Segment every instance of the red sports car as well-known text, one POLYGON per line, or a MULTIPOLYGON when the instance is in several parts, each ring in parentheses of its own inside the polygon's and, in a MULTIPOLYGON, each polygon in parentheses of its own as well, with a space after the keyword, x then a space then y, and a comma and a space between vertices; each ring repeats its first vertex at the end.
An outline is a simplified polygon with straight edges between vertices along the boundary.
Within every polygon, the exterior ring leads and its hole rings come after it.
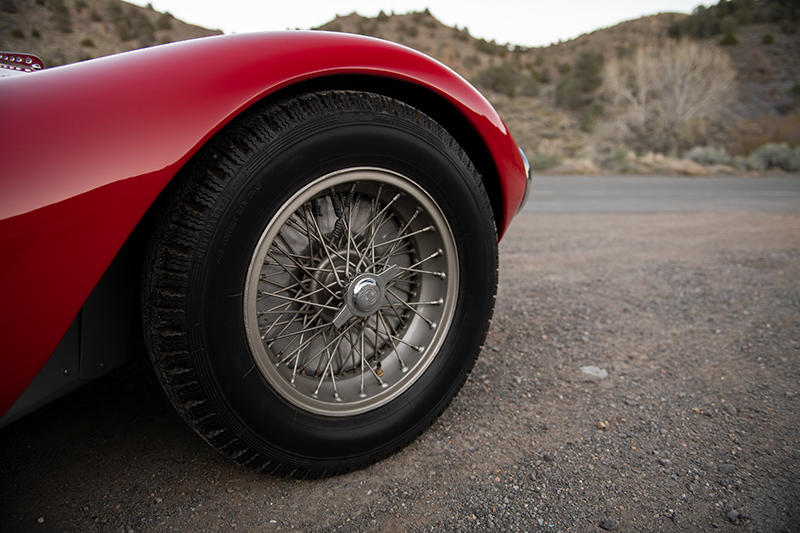
POLYGON ((497 279, 497 241, 523 202, 530 177, 527 162, 495 110, 474 88, 441 63, 407 48, 372 38, 324 32, 285 32, 214 37, 166 45, 51 69, 37 68, 36 57, 4 53, 5 71, 34 71, 0 79, 2 170, 0 177, 0 409, 0 427, 84 383, 116 368, 146 350, 171 402, 197 433, 223 454, 256 469, 290 475, 319 476, 357 468, 394 452, 429 426, 463 384, 484 340, 493 308, 497 279))

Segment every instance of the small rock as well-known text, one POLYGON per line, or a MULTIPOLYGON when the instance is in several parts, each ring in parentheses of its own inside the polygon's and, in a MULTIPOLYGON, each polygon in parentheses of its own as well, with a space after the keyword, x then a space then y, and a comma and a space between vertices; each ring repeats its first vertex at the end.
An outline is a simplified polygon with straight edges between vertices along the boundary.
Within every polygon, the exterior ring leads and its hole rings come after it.
POLYGON ((669 459, 665 458, 659 458, 658 462, 663 466, 668 466, 672 463, 671 462, 669 459))
POLYGON ((537 521, 540 526, 543 526, 544 522, 545 521, 541 518, 537 518, 537 521))
POLYGON ((738 520, 740 516, 740 512, 734 509, 730 511, 726 514, 726 518, 731 522, 736 522, 736 520, 738 520))
POLYGON ((599 528, 609 531, 613 531, 617 529, 618 525, 618 521, 612 518, 604 518, 599 524, 599 528))
POLYGON ((718 466, 720 472, 724 474, 728 474, 732 472, 735 468, 735 465, 728 463, 723 463, 718 466))
POLYGON ((596 427, 597 425, 597 429, 604 430, 606 430, 607 429, 609 424, 608 423, 607 421, 598 421, 596 427))
POLYGON ((586 366, 580 367, 581 374, 588 380, 601 380, 607 378, 608 374, 606 370, 593 365, 586 366))
POLYGON ((45 522, 45 518, 42 516, 40 516, 37 520, 37 522, 41 524, 45 522))

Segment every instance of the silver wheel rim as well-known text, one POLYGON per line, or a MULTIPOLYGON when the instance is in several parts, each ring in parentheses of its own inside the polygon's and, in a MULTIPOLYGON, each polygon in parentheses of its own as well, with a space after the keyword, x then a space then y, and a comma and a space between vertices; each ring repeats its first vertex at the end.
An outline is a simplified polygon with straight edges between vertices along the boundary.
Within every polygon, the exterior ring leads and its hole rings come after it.
POLYGON ((249 264, 244 295, 244 325, 256 367, 280 396, 301 409, 326 416, 350 416, 370 411, 395 399, 419 379, 438 354, 453 317, 458 291, 458 268, 455 238, 440 208, 427 193, 407 177, 384 168, 347 168, 318 178, 298 192, 279 209, 263 231, 249 264))

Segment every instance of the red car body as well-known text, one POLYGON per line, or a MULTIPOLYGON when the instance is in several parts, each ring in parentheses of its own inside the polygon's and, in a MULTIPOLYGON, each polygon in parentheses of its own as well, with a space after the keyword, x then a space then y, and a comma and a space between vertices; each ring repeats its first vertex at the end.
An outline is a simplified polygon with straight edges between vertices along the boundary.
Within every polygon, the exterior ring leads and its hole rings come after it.
MULTIPOLYGON (((285 32, 214 37, 160 46, 0 80, 3 109, 0 132, 3 159, 0 176, 0 356, 0 418, 6 413, 47 363, 109 266, 174 176, 203 145, 228 122, 256 102, 276 94, 316 88, 367 88, 409 101, 445 125, 468 151, 483 177, 492 202, 500 236, 521 204, 526 187, 526 164, 502 120, 487 101, 461 77, 435 60, 402 46, 371 38, 323 32, 285 32)), ((121 285, 137 285, 139 279, 124 279, 121 285)), ((107 301, 131 304, 112 294, 107 301)), ((83 377, 99 374, 80 370, 83 377)))

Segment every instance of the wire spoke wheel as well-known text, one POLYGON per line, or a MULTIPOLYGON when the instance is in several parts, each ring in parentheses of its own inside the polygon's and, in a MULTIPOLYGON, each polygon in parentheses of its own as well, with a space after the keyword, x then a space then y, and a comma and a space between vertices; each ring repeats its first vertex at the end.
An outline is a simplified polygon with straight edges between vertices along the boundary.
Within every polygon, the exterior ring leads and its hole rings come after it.
POLYGON ((394 399, 413 384, 435 358, 451 322, 457 298, 458 270, 455 239, 438 205, 410 179, 393 171, 375 168, 352 168, 323 176, 302 189, 276 213, 264 231, 252 257, 246 278, 244 316, 248 340, 259 371, 282 397, 298 407, 317 414, 332 416, 348 416, 370 411, 394 399))

